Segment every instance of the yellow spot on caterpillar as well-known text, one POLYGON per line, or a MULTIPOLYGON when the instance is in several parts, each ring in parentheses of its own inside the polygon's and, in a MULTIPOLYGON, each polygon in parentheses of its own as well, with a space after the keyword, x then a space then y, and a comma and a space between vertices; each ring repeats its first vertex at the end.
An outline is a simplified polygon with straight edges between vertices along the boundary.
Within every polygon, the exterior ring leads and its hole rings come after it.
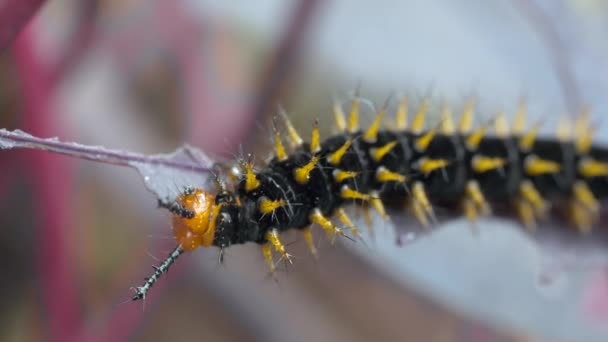
POLYGON ((397 130, 403 130, 407 129, 407 118, 408 114, 407 99, 404 95, 400 99, 397 112, 396 115, 396 126, 397 130))
POLYGON ((381 123, 384 116, 384 110, 380 110, 377 115, 375 119, 371 125, 365 133, 363 137, 363 140, 367 142, 372 143, 376 141, 378 132, 380 128, 381 123))
POLYGON ((270 270, 271 275, 272 274, 276 271, 276 267, 273 260, 272 253, 272 247, 269 243, 265 243, 267 244, 262 245, 262 252, 265 260, 270 270))
POLYGON ((354 225, 352 221, 348 216, 343 208, 339 208, 337 211, 337 216, 340 221, 344 226, 350 230, 353 235, 359 238, 360 238, 360 233, 358 228, 354 225))
POLYGON ((315 120, 315 123, 312 132, 310 147, 310 152, 314 154, 320 151, 320 136, 319 129, 318 120, 315 120))
POLYGON ((390 217, 387 214, 383 204, 377 192, 372 192, 370 195, 370 202, 373 207, 377 211, 381 218, 382 218, 386 220, 390 217))
POLYGON ((471 164, 472 162, 472 168, 475 173, 483 173, 501 168, 508 162, 505 158, 495 157, 489 157, 481 155, 475 155, 472 159, 471 164))
POLYGON ((429 105, 428 100, 424 99, 418 111, 414 117, 412 124, 412 132, 415 133, 419 133, 423 130, 429 105))
POLYGON ((534 145, 535 142, 541 125, 542 124, 538 123, 535 126, 519 139, 519 146, 522 151, 530 151, 534 145))
POLYGON ((287 159, 288 157, 281 139, 280 133, 277 130, 275 133, 275 148, 276 156, 279 161, 283 161, 287 159))
POLYGON ((441 132, 446 135, 450 135, 454 134, 455 130, 452 114, 450 108, 446 105, 448 104, 444 104, 442 108, 442 113, 440 127, 441 132))
POLYGON ((350 147, 352 143, 352 139, 351 141, 350 139, 345 141, 345 142, 339 149, 332 153, 327 157, 327 159, 330 164, 335 166, 339 164, 345 154, 350 147))
POLYGON ((305 165, 294 170, 294 177, 296 181, 300 184, 304 184, 308 183, 310 175, 310 174, 314 169, 315 168, 319 158, 318 156, 313 156, 309 162, 305 165))
POLYGON ((348 171, 337 169, 336 168, 333 172, 333 177, 336 181, 336 182, 340 183, 347 179, 352 178, 353 178, 359 175, 359 172, 353 171, 348 171))
POLYGON ((341 192, 340 194, 343 199, 351 199, 368 201, 370 199, 370 195, 361 193, 361 192, 352 189, 345 185, 341 188, 341 192))
POLYGON ((538 191, 534 186, 531 181, 525 179, 520 185, 520 193, 523 199, 533 206, 534 210, 535 210, 536 216, 543 216, 545 213, 547 208, 547 204, 538 191))
POLYGON ((599 204, 597 200, 585 182, 581 181, 577 181, 573 186, 573 192, 575 199, 581 203, 588 210, 592 212, 599 212, 599 204))
POLYGON ((497 115, 494 122, 495 126, 495 132, 497 136, 501 138, 505 138, 509 136, 509 125, 505 116, 504 112, 500 111, 497 115))
POLYGON ((513 126, 513 131, 515 135, 522 135, 525 129, 527 113, 527 104, 525 100, 526 99, 521 99, 514 117, 513 126))
POLYGON ((318 253, 315 245, 313 236, 312 231, 310 227, 306 227, 306 228, 302 230, 306 244, 309 250, 315 259, 318 259, 318 253))
POLYGON ((579 163, 578 167, 578 171, 584 178, 603 177, 608 176, 608 163, 605 162, 601 162, 591 158, 583 158, 579 163))
POLYGON ((537 225, 536 219, 532 205, 526 201, 521 199, 515 201, 516 210, 520 219, 525 227, 528 231, 532 232, 536 231, 537 225))
POLYGON ((334 115, 335 119, 336 128, 341 132, 345 131, 347 126, 346 124, 346 120, 344 112, 341 105, 338 101, 334 101, 333 108, 334 115))
POLYGON ((297 132, 293 125, 289 119, 286 113, 282 107, 279 107, 279 112, 286 126, 292 147, 298 147, 302 145, 303 141, 299 134, 297 132))
POLYGON ((487 128, 487 124, 483 124, 485 125, 480 126, 477 130, 468 136, 466 140, 466 146, 469 150, 473 151, 477 149, 479 146, 485 134, 487 128))
POLYGON ((380 147, 371 149, 371 153, 372 159, 376 162, 380 162, 384 157, 387 154, 398 144, 398 141, 392 141, 380 147))
POLYGON ((525 160, 525 171, 527 175, 532 176, 536 176, 546 174, 550 174, 560 172, 561 168, 561 165, 555 161, 543 159, 540 158, 535 155, 529 155, 525 160))
POLYGON ((359 123, 358 116, 359 108, 359 100, 356 96, 352 101, 351 106, 350 116, 349 117, 348 130, 350 133, 354 133, 358 131, 359 129, 359 123))
POLYGON ((432 129, 416 139, 415 144, 415 148, 420 152, 425 152, 428 147, 437 133, 437 129, 432 129))
POLYGON ((334 225, 329 219, 324 216, 318 208, 314 208, 309 217, 310 221, 317 224, 322 227, 329 237, 333 238, 336 235, 340 235, 345 236, 344 232, 339 228, 334 225))
POLYGON ((286 203, 284 199, 274 200, 272 200, 265 198, 260 201, 258 208, 262 214, 269 214, 273 212, 277 209, 283 207, 286 203))
POLYGON ((418 170, 425 175, 427 175, 432 172, 438 169, 444 168, 449 165, 449 161, 445 159, 439 159, 421 158, 418 164, 418 170))
POLYGON ((473 98, 470 98, 465 104, 464 108, 459 124, 459 130, 461 134, 465 134, 470 132, 473 126, 474 112, 475 102, 473 98))
POLYGON ((245 172, 245 190, 246 192, 250 192, 258 188, 261 184, 254 172, 253 169, 253 165, 248 162, 244 164, 245 172))
POLYGON ((386 182, 399 182, 404 183, 407 179, 405 176, 395 172, 390 171, 383 166, 379 166, 376 172, 376 180, 383 183, 386 182))
POLYGON ((265 238, 273 247, 275 251, 281 255, 281 259, 286 261, 292 264, 291 256, 288 252, 287 254, 285 247, 279 238, 279 234, 277 229, 270 229, 266 234, 265 238))

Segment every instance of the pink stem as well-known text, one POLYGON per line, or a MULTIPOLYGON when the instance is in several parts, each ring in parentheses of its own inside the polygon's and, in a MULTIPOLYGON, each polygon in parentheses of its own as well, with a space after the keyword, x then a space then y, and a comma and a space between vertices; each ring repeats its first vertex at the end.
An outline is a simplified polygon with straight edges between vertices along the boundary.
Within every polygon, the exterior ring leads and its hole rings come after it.
MULTIPOLYGON (((41 296, 47 312, 47 325, 50 341, 67 341, 78 330, 81 323, 76 280, 66 241, 70 224, 68 216, 70 193, 71 195, 70 171, 66 161, 47 153, 40 153, 31 159, 29 176, 33 184, 33 190, 37 192, 34 197, 34 218, 37 229, 37 267, 40 278, 41 296)), ((57 116, 53 114, 52 99, 54 90, 50 78, 52 72, 37 53, 35 25, 28 25, 15 41, 14 52, 22 91, 24 127, 35 134, 47 135, 57 133, 59 128, 56 124, 57 116)))
POLYGON ((0 2, 0 51, 1 51, 10 46, 13 41, 19 33, 42 5, 46 1, 42 0, 5 0, 0 2))

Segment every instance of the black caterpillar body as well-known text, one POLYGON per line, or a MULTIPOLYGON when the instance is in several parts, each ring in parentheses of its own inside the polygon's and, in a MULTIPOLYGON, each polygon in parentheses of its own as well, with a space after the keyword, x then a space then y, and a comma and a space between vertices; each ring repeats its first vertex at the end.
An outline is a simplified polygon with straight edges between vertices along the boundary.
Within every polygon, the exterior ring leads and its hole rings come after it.
MULTIPOLYGON (((537 220, 543 218, 551 206, 563 206, 565 215, 580 232, 589 232, 599 215, 599 202, 608 196, 608 149, 592 146, 588 136, 565 139, 537 139, 537 129, 507 133, 497 125, 497 136, 488 136, 489 123, 474 130, 463 126, 457 131, 447 126, 424 131, 421 126, 424 120, 415 119, 411 129, 379 130, 383 112, 368 130, 357 129, 357 103, 353 102, 349 126, 341 125, 342 132, 320 143, 316 126, 310 143, 303 143, 294 132, 291 139, 296 146, 290 154, 285 153, 280 135, 276 133, 276 156, 262 169, 255 171, 250 162, 244 162, 233 189, 223 185, 216 196, 197 188, 188 192, 166 207, 174 212, 174 232, 179 245, 176 251, 190 250, 200 246, 216 246, 223 249, 235 244, 254 242, 262 245, 265 257, 272 271, 274 266, 271 250, 278 252, 283 260, 291 261, 279 237, 280 233, 290 229, 301 230, 309 234, 309 228, 316 223, 330 234, 346 235, 338 226, 353 225, 341 212, 341 225, 336 225, 330 221, 343 206, 351 204, 373 207, 386 217, 384 207, 410 209, 422 226, 429 226, 434 220, 433 207, 462 208, 469 219, 488 214, 491 206, 513 207, 525 226, 533 230, 537 220)), ((138 289, 134 299, 142 299, 152 283, 148 282, 138 289)), ((416 116, 425 116, 426 108, 422 108, 416 116)), ((346 227, 356 234, 355 227, 346 227)), ((314 248, 305 234, 313 253, 314 248)))

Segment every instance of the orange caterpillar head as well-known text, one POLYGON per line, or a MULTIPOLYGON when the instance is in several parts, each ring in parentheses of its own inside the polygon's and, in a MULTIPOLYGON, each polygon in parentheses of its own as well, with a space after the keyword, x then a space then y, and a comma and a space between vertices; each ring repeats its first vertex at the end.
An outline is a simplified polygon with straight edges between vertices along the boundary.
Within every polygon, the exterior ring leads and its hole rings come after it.
POLYGON ((174 234, 175 238, 182 248, 187 251, 193 250, 200 246, 204 247, 208 247, 213 245, 216 229, 216 224, 221 205, 216 203, 215 196, 200 189, 194 189, 177 197, 176 202, 184 208, 193 212, 195 217, 190 218, 186 218, 179 215, 173 215, 172 221, 174 234))

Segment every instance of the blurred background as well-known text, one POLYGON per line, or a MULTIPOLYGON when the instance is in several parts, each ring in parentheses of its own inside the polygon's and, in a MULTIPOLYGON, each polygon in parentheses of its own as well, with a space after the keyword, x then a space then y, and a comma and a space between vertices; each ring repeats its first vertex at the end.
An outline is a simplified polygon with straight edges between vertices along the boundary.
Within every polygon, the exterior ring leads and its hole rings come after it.
MULTIPOLYGON (((608 5, 602 0, 423 1, 269 0, 254 1, 186 0, 51 0, 47 1, 7 1, 0 11, 0 42, 4 50, 0 62, 0 127, 27 131, 35 135, 144 153, 167 153, 186 142, 223 161, 250 151, 263 158, 269 153, 270 120, 280 102, 302 134, 308 134, 315 118, 320 119, 326 137, 330 132, 332 101, 347 101, 359 84, 361 95, 381 105, 392 94, 406 94, 414 107, 428 96, 434 109, 447 102, 457 113, 468 96, 478 97, 479 123, 501 111, 512 115, 523 96, 528 101, 531 122, 544 119, 543 132, 552 132, 558 115, 574 117, 587 105, 593 110, 592 122, 600 124, 607 109, 608 5)), ((398 246, 393 229, 377 219, 367 245, 346 243, 331 246, 319 235, 320 260, 315 263, 296 234, 287 237, 297 263, 277 281, 270 280, 258 246, 248 245, 228 249, 224 265, 218 265, 216 250, 187 253, 153 290, 145 302, 129 302, 131 291, 174 246, 167 213, 156 208, 156 197, 145 189, 141 175, 127 168, 79 160, 40 151, 5 150, 0 153, 0 255, 4 274, 0 281, 0 339, 33 341, 146 340, 235 340, 294 341, 314 340, 489 341, 603 341, 608 339, 608 288, 603 251, 528 238, 514 222, 494 219, 482 221, 482 235, 474 237, 462 219, 446 222, 432 235, 398 246)), ((599 127, 596 141, 606 143, 608 129, 599 127)))

